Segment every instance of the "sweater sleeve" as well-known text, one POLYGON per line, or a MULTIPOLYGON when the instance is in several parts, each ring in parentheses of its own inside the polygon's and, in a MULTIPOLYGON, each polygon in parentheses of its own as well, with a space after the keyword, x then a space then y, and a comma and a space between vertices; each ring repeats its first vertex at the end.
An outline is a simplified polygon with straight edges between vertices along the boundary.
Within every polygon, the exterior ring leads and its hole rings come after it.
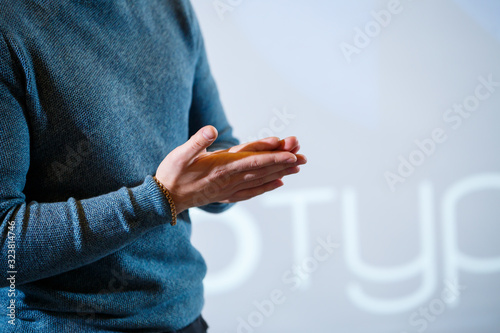
POLYGON ((94 262, 120 249, 154 228, 170 222, 170 210, 165 198, 151 176, 146 176, 143 183, 131 188, 123 188, 111 193, 83 200, 71 198, 64 202, 47 203, 27 202, 23 192, 30 163, 30 135, 21 91, 7 45, 0 35, 0 225, 2 254, 0 258, 0 287, 8 286, 7 276, 15 275, 16 286, 33 281, 56 275, 94 262))
POLYGON ((232 129, 227 119, 221 102, 216 84, 211 72, 208 60, 203 37, 197 18, 193 12, 192 16, 195 39, 197 46, 197 60, 192 95, 192 100, 189 119, 189 134, 192 135, 205 125, 212 125, 217 128, 219 135, 217 139, 209 149, 212 151, 220 149, 225 149, 235 145, 239 144, 239 140, 233 136, 232 129))
MULTIPOLYGON (((197 38, 198 48, 198 55, 194 81, 189 119, 189 131, 190 136, 197 132, 202 127, 208 125, 213 125, 218 131, 218 138, 207 150, 212 151, 222 149, 226 149, 235 145, 239 144, 239 140, 233 136, 232 128, 228 121, 223 108, 215 81, 211 73, 203 38, 196 16, 193 13, 193 24, 197 38)), ((218 213, 226 210, 234 204, 211 203, 198 208, 211 213, 218 213)))

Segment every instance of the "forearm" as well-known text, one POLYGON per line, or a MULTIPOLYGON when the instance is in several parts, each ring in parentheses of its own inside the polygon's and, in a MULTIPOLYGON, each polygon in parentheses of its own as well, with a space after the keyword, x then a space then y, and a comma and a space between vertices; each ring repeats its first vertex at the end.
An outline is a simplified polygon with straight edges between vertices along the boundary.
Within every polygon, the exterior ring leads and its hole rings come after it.
MULTIPOLYGON (((7 235, 12 236, 15 244, 15 268, 17 285, 59 274, 94 262, 120 249, 154 228, 170 222, 170 211, 163 195, 152 178, 149 175, 141 185, 131 188, 123 188, 115 192, 84 200, 76 200, 70 197, 66 202, 50 203, 40 203, 34 202, 13 204, 9 209, 3 211, 1 223, 3 256, 0 260, 1 267, 8 268, 8 246, 7 235)), ((8 269, 3 269, 0 287, 8 284, 5 275, 8 269)))

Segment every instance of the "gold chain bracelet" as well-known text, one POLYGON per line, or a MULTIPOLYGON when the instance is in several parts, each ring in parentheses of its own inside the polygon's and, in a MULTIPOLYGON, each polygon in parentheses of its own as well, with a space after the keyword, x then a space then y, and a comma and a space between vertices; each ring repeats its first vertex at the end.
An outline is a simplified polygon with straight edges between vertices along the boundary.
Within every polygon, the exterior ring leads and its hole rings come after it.
POLYGON ((153 176, 153 178, 160 188, 166 197, 170 206, 171 213, 172 217, 172 221, 169 223, 173 226, 176 225, 177 219, 176 209, 175 206, 174 201, 171 194, 167 188, 155 177, 157 176, 153 176))

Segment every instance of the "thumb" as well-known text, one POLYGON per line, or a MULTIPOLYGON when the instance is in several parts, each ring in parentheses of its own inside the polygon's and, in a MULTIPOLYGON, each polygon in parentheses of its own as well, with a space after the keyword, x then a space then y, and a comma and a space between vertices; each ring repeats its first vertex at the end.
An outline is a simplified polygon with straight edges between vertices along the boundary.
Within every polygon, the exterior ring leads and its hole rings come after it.
POLYGON ((184 159, 189 160, 195 157, 201 153, 214 142, 218 135, 218 133, 215 127, 210 125, 207 125, 196 132, 182 147, 184 148, 183 151, 184 159))

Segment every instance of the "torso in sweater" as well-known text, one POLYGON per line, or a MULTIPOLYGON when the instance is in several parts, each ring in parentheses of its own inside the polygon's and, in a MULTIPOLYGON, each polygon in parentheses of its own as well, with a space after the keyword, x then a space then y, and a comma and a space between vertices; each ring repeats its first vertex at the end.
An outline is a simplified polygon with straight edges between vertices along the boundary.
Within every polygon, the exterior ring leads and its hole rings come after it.
MULTIPOLYGON (((180 215, 178 225, 171 227, 168 222, 168 206, 150 177, 165 156, 203 125, 211 123, 219 129, 219 147, 237 143, 225 118, 207 62, 202 37, 189 1, 1 1, 0 77, 1 113, 0 172, 2 176, 0 206, 2 232, 6 232, 7 221, 15 221, 17 246, 16 328, 23 331, 47 332, 76 330, 80 332, 163 331, 184 327, 200 314, 203 303, 202 280, 207 270, 203 259, 190 242, 191 226, 187 212, 180 215)), ((8 304, 7 292, 0 291, 1 304, 8 304)), ((213 213, 228 208, 221 205, 210 208, 213 213)), ((2 319, 0 327, 14 329, 2 319)))

